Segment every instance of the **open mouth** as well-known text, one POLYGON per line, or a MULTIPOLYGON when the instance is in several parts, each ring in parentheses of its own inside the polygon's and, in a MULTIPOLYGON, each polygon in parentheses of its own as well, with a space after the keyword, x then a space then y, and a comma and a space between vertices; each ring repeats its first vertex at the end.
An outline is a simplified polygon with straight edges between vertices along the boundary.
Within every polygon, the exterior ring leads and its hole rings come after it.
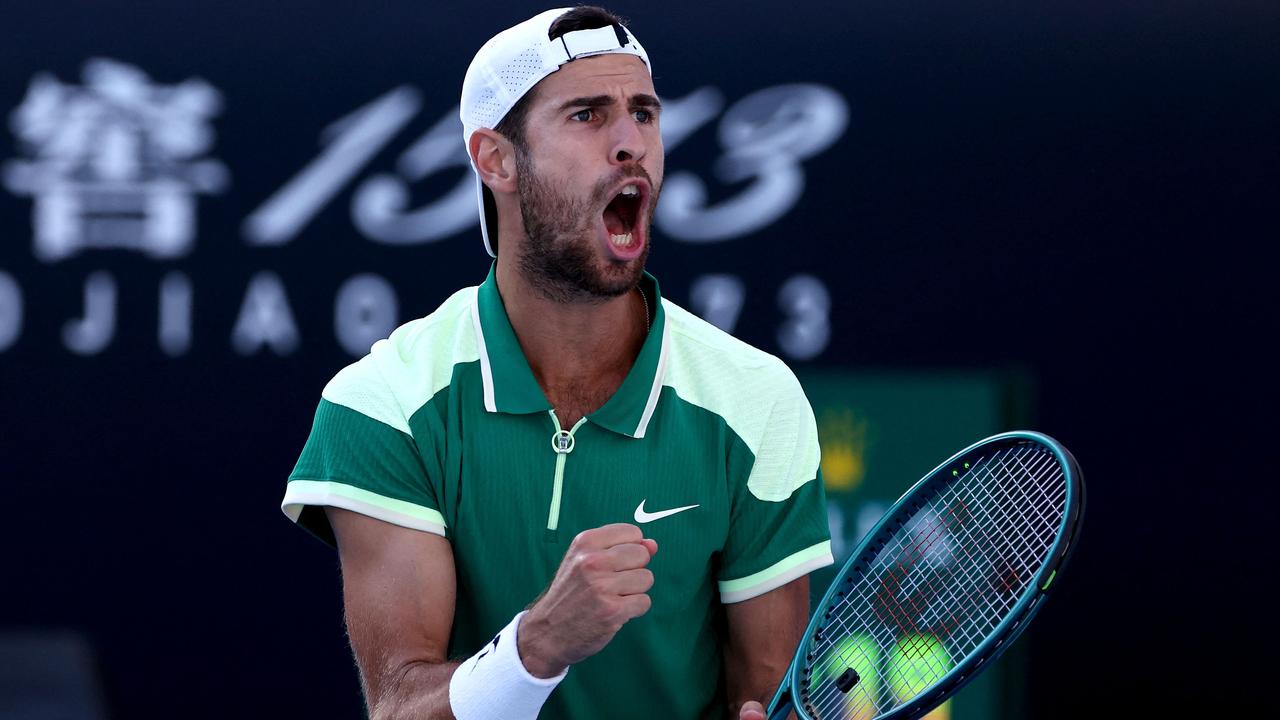
POLYGON ((639 184, 631 183, 624 186, 603 210, 603 220, 611 242, 617 249, 629 249, 637 243, 636 231, 643 200, 645 194, 639 184))

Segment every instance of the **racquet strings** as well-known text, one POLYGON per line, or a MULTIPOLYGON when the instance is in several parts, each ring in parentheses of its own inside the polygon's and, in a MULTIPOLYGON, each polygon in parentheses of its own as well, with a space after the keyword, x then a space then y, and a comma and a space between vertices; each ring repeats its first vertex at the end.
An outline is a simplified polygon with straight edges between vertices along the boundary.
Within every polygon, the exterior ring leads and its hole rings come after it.
POLYGON ((1065 511, 1067 489, 1065 473, 1051 450, 1033 442, 1020 442, 965 459, 939 490, 915 505, 868 562, 859 563, 828 610, 823 627, 812 637, 798 704, 816 720, 872 720, 913 700, 979 647, 1012 610, 1049 555, 1065 511))

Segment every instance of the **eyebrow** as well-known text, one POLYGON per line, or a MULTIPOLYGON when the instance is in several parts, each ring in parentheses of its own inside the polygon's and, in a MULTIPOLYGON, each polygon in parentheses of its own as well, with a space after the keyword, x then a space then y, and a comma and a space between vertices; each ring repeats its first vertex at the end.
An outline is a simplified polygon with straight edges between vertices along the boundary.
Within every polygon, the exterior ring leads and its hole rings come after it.
MULTIPOLYGON (((613 104, 616 99, 611 95, 598 95, 573 98, 563 103, 558 110, 562 111, 577 107, 586 108, 604 107, 613 104)), ((657 97, 644 93, 631 96, 628 103, 629 108, 647 108, 660 110, 662 106, 657 97)))

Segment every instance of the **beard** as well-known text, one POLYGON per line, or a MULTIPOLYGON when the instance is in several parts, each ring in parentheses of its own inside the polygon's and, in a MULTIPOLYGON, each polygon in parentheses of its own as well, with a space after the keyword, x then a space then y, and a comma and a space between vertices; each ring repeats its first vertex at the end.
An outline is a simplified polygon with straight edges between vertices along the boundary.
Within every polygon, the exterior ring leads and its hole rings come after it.
POLYGON ((597 231, 594 225, 599 219, 599 211, 610 199, 606 194, 623 179, 629 177, 643 178, 650 183, 653 195, 647 207, 639 210, 635 222, 649 228, 658 192, 645 170, 637 165, 621 168, 610 177, 597 183, 588 199, 584 200, 562 193, 555 183, 539 179, 529 153, 517 150, 518 193, 524 228, 527 240, 517 261, 525 279, 546 298, 562 303, 579 302, 600 303, 628 292, 639 284, 649 252, 650 236, 645 232, 645 246, 640 257, 628 262, 596 258, 597 231))

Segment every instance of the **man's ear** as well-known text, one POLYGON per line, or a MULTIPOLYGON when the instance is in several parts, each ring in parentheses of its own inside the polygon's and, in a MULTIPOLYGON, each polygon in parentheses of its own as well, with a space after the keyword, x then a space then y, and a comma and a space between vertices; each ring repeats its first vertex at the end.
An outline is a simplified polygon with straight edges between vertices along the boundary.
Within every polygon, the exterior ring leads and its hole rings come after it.
POLYGON ((517 172, 513 146, 505 137, 493 130, 482 128, 473 132, 468 144, 468 149, 472 162, 484 184, 496 193, 515 193, 517 189, 517 172))

